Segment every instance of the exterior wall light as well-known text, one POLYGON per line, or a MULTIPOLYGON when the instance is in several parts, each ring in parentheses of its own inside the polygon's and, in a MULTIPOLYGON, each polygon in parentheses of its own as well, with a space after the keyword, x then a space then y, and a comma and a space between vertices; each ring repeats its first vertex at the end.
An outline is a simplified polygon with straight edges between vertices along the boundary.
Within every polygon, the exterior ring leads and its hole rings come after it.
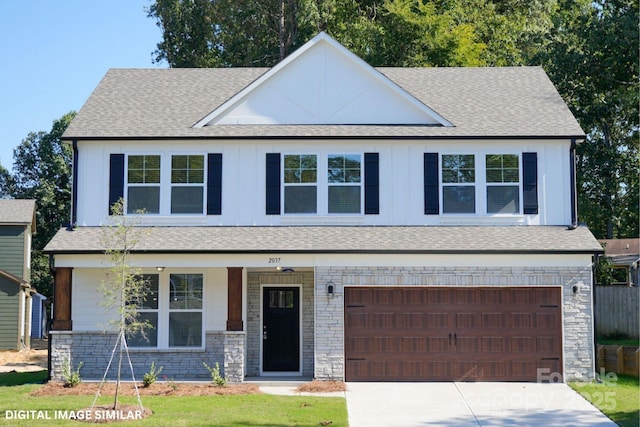
POLYGON ((165 267, 156 267, 156 270, 159 272, 161 272, 165 270, 165 267))
POLYGON ((329 281, 327 284, 327 294, 331 297, 333 297, 334 293, 334 285, 332 281, 329 281))

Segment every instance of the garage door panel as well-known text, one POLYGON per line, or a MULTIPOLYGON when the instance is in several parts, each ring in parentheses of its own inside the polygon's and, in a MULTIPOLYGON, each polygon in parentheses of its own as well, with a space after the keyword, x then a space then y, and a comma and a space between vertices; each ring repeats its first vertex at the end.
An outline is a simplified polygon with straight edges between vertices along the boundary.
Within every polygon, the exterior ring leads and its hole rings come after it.
POLYGON ((381 287, 361 288, 347 288, 345 290, 345 332, 346 380, 351 381, 445 381, 456 380, 479 381, 536 381, 538 367, 548 368, 553 372, 560 372, 562 350, 560 288, 385 288, 381 287))

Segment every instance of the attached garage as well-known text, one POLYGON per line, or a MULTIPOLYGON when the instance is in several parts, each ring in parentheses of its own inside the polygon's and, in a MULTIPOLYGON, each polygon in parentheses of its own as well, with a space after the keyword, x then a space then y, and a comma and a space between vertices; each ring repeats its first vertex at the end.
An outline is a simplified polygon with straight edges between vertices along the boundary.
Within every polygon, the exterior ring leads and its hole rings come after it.
POLYGON ((545 373, 562 373, 562 300, 561 287, 345 287, 345 381, 537 381, 539 368, 546 368, 545 373))

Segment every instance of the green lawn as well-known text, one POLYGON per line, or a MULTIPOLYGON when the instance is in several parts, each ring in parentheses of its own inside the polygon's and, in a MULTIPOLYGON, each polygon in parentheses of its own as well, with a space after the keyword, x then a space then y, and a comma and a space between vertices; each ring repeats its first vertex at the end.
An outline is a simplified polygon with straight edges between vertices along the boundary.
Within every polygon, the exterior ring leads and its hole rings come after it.
MULTIPOLYGON (((197 425, 222 426, 317 426, 326 421, 331 421, 331 427, 348 426, 345 398, 278 396, 262 394, 234 396, 193 396, 189 397, 169 396, 143 396, 143 405, 151 409, 155 414, 143 420, 127 422, 122 426, 168 426, 175 427, 197 425)), ((0 426, 28 426, 37 425, 52 426, 79 425, 77 421, 61 420, 27 420, 7 419, 7 410, 34 411, 35 416, 48 416, 56 419, 56 411, 75 411, 89 407, 93 400, 93 396, 68 396, 34 397, 28 394, 40 386, 36 384, 10 385, 5 373, 0 375, 0 399, 0 426)), ((31 373, 16 379, 14 374, 14 379, 21 383, 43 380, 31 373)), ((100 399, 97 404, 107 404, 112 402, 112 397, 107 396, 100 399)), ((120 402, 134 404, 137 399, 124 396, 120 402)))
POLYGON ((625 427, 638 427, 640 424, 640 382, 638 378, 620 375, 616 377, 606 377, 602 383, 571 383, 570 386, 597 407, 610 418, 620 426, 625 427))

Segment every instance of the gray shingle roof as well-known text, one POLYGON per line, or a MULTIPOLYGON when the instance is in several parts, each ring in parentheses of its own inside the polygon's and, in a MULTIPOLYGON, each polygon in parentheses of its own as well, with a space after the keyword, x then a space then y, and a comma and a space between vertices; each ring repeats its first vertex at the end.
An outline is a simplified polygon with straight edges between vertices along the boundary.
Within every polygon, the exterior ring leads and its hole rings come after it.
MULTIPOLYGON (((570 230, 563 226, 477 227, 373 226, 251 226, 221 227, 140 227, 139 241, 134 248, 135 252, 222 253, 292 252, 313 253, 508 253, 587 253, 602 252, 601 246, 585 226, 570 230)), ((45 248, 47 253, 89 253, 102 252, 105 229, 100 227, 80 227, 72 231, 61 229, 45 248)))
POLYGON ((0 199, 0 224, 22 224, 26 225, 30 224, 34 225, 34 218, 36 206, 36 201, 29 199, 0 199))
POLYGON ((197 128, 191 127, 265 72, 266 68, 180 69, 110 69, 65 132, 64 138, 174 138, 309 137, 440 137, 448 138, 469 137, 578 137, 585 134, 541 67, 498 67, 470 68, 378 68, 378 70, 426 105, 453 123, 454 127, 374 125, 220 125, 197 128))

